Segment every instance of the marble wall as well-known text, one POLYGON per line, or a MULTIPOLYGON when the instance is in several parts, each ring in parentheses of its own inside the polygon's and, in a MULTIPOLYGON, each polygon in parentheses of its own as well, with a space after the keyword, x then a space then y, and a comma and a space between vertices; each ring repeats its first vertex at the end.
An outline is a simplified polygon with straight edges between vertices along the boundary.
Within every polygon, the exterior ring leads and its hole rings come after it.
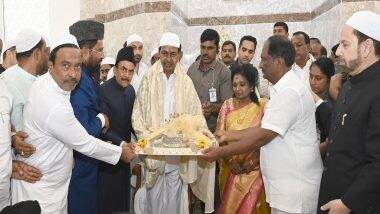
POLYGON ((199 39, 202 31, 209 27, 215 29, 221 34, 221 43, 227 40, 231 40, 238 44, 241 37, 247 34, 255 36, 258 41, 258 45, 254 62, 256 65, 264 41, 272 34, 273 24, 277 21, 284 21, 288 23, 291 34, 296 31, 305 31, 312 37, 317 37, 321 39, 324 46, 328 49, 337 43, 342 25, 348 17, 358 10, 365 9, 380 12, 380 1, 356 0, 270 0, 207 0, 155 0, 151 1, 143 0, 81 0, 81 19, 94 19, 105 23, 106 29, 105 40, 107 55, 115 56, 117 51, 124 42, 129 34, 136 32, 144 38, 144 61, 148 62, 150 51, 157 46, 160 36, 163 32, 170 31, 177 33, 180 37, 185 55, 184 60, 191 62, 199 53, 199 39))

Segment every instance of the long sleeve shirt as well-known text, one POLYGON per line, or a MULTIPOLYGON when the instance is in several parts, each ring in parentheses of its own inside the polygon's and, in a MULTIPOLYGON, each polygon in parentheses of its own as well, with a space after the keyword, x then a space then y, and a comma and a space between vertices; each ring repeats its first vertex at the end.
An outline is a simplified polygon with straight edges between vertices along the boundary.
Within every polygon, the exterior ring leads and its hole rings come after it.
POLYGON ((79 122, 74 115, 73 109, 70 103, 70 92, 65 91, 60 88, 53 79, 50 73, 46 73, 37 80, 33 85, 25 107, 24 118, 24 129, 28 134, 27 143, 31 144, 36 148, 36 152, 31 156, 27 158, 17 157, 22 161, 41 170, 43 176, 40 181, 33 184, 19 180, 12 181, 12 201, 15 203, 27 200, 38 200, 43 213, 67 213, 67 197, 69 184, 73 166, 73 149, 85 155, 107 162, 111 164, 115 164, 119 161, 122 151, 121 147, 106 143, 88 134, 85 129, 79 122))
POLYGON ((6 85, 8 90, 13 97, 11 117, 11 123, 15 128, 16 131, 23 131, 23 112, 25 103, 28 96, 29 92, 31 86, 37 78, 37 77, 29 73, 17 65, 14 65, 8 69, 1 75, 3 80, 6 85))

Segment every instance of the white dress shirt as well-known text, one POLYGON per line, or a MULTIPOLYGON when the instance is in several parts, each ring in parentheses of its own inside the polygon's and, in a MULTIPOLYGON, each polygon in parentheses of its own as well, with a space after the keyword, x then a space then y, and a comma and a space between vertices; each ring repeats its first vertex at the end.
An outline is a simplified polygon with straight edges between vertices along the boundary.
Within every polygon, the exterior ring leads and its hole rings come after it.
POLYGON ((43 213, 47 213, 62 214, 67 213, 67 197, 69 184, 73 166, 73 149, 83 154, 106 162, 111 164, 115 164, 119 161, 122 151, 121 147, 106 143, 89 135, 75 117, 70 101, 70 92, 62 90, 53 79, 49 72, 39 78, 32 86, 30 92, 24 111, 24 131, 28 134, 27 143, 31 144, 36 148, 36 152, 28 158, 17 157, 22 161, 41 170, 43 175, 40 181, 33 184, 19 180, 12 181, 12 203, 28 200, 38 200, 43 213))
POLYGON ((317 140, 315 114, 315 105, 312 96, 304 84, 300 82, 294 71, 290 70, 273 86, 273 93, 265 109, 261 127, 278 133, 277 137, 260 149, 260 163, 267 199, 271 207, 285 212, 294 213, 316 213, 317 209, 318 197, 320 183, 322 172, 322 164, 317 140))
POLYGON ((11 124, 15 126, 16 131, 23 131, 23 111, 26 100, 28 96, 29 90, 31 86, 37 78, 37 77, 29 73, 17 65, 15 65, 7 69, 2 75, 1 75, 9 91, 13 97, 13 105, 12 103, 13 108, 11 114, 11 124))
POLYGON ((309 59, 304 67, 302 68, 295 63, 293 64, 292 69, 297 76, 307 87, 311 92, 310 79, 309 81, 310 75, 310 67, 311 65, 315 60, 311 54, 309 54, 309 59))
POLYGON ((131 83, 131 84, 134 88, 137 94, 138 89, 144 75, 148 72, 148 68, 149 68, 145 63, 141 62, 140 61, 138 71, 137 73, 135 69, 135 71, 132 78, 131 83))
POLYGON ((0 211, 6 206, 10 205, 10 180, 12 169, 11 141, 10 113, 12 109, 12 96, 8 91, 3 81, 0 78, 0 211))

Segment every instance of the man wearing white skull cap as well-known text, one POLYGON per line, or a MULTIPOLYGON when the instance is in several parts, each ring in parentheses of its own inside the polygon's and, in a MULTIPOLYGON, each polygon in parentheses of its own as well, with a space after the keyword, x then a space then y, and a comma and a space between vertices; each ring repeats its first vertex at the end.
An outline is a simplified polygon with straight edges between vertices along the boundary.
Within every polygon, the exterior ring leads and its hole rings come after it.
POLYGON ((44 174, 40 181, 33 184, 22 181, 15 180, 12 184, 12 203, 28 200, 37 200, 40 204, 42 213, 60 214, 64 214, 68 213, 67 204, 67 199, 72 169, 74 163, 73 154, 73 149, 83 154, 114 165, 120 161, 128 162, 134 157, 132 149, 127 146, 118 146, 106 143, 88 134, 85 129, 76 118, 70 102, 70 93, 77 85, 81 78, 81 69, 82 63, 80 50, 75 37, 67 33, 62 35, 53 43, 49 61, 49 72, 38 78, 32 86, 25 108, 24 117, 24 129, 29 135, 28 142, 37 148, 36 153, 27 158, 17 158, 41 169, 44 174))
MULTIPOLYGON (((161 37, 159 49, 160 60, 150 67, 147 74, 143 77, 140 88, 137 93, 132 115, 132 124, 138 138, 141 139, 154 130, 161 126, 167 121, 171 119, 171 115, 176 114, 202 115, 202 107, 191 79, 187 75, 182 65, 179 61, 180 57, 181 47, 180 40, 176 34, 168 32, 161 37)), ((136 192, 134 207, 137 214, 149 213, 166 214, 185 214, 189 213, 188 187, 191 187, 193 193, 206 204, 206 213, 213 212, 214 193, 214 179, 215 167, 214 163, 206 163, 202 160, 195 157, 171 156, 147 156, 145 159, 145 169, 146 181, 140 189, 136 192)), ((201 129, 204 134, 210 137, 215 145, 216 143, 215 139, 207 127, 206 121, 203 119, 201 129)))
POLYGON ((133 47, 135 59, 136 64, 135 71, 132 78, 132 82, 131 83, 137 93, 139 86, 143 77, 147 72, 149 67, 144 63, 141 61, 143 56, 143 41, 141 37, 137 34, 134 33, 129 36, 128 36, 127 40, 124 45, 124 47, 129 46, 133 47))
POLYGON ((13 107, 11 115, 11 124, 15 127, 16 131, 22 131, 22 123, 23 108, 25 104, 29 89, 38 76, 47 70, 47 55, 45 42, 41 35, 30 29, 25 29, 20 31, 16 39, 16 56, 18 63, 18 65, 13 66, 3 72, 2 77, 9 91, 13 97, 13 107))
POLYGON ((159 60, 159 53, 158 48, 154 48, 151 52, 151 56, 150 60, 151 64, 152 65, 159 60))
POLYGON ((322 176, 319 199, 320 213, 337 213, 341 214, 352 213, 380 213, 380 134, 380 35, 380 15, 370 11, 360 11, 353 14, 344 25, 341 32, 340 44, 336 52, 340 60, 348 69, 349 78, 344 84, 338 96, 332 116, 330 136, 325 161, 325 168, 322 176))
POLYGON ((101 84, 107 80, 108 73, 109 73, 112 68, 115 64, 115 59, 111 57, 105 57, 102 61, 100 65, 100 76, 101 84))

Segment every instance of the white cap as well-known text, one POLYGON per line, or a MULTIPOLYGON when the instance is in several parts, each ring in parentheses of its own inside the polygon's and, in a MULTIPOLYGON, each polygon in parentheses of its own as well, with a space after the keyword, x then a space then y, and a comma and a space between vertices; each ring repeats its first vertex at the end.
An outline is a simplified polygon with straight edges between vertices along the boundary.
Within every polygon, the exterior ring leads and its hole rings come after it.
POLYGON ((13 47, 16 46, 15 40, 8 40, 7 43, 6 41, 3 49, 3 53, 4 52, 13 47))
POLYGON ((151 52, 151 58, 156 54, 159 52, 158 48, 154 48, 151 52))
POLYGON ((134 42, 138 42, 143 43, 143 41, 141 37, 137 34, 134 33, 134 34, 129 35, 127 39, 127 46, 131 46, 129 45, 134 42))
POLYGON ((25 52, 30 50, 34 47, 41 41, 42 37, 41 35, 34 31, 30 29, 24 29, 19 32, 15 42, 16 44, 16 49, 17 53, 20 53, 25 52))
POLYGON ((376 39, 374 40, 380 41, 380 15, 371 11, 361 11, 354 13, 346 22, 347 25, 364 34, 371 38, 376 39))
POLYGON ((53 41, 53 42, 51 46, 51 51, 52 51, 57 47, 61 45, 67 44, 71 44, 75 45, 79 47, 76 37, 72 35, 67 31, 66 31, 62 33, 53 41))
POLYGON ((47 47, 51 47, 51 45, 50 41, 47 36, 42 36, 43 40, 44 39, 46 46, 47 47))
POLYGON ((111 65, 115 65, 115 59, 111 57, 106 57, 101 61, 101 65, 106 65, 107 64, 111 65))
POLYGON ((180 46, 180 41, 178 35, 177 35, 174 33, 168 32, 163 34, 160 40, 160 44, 159 45, 160 47, 165 46, 171 46, 179 48, 180 46))

